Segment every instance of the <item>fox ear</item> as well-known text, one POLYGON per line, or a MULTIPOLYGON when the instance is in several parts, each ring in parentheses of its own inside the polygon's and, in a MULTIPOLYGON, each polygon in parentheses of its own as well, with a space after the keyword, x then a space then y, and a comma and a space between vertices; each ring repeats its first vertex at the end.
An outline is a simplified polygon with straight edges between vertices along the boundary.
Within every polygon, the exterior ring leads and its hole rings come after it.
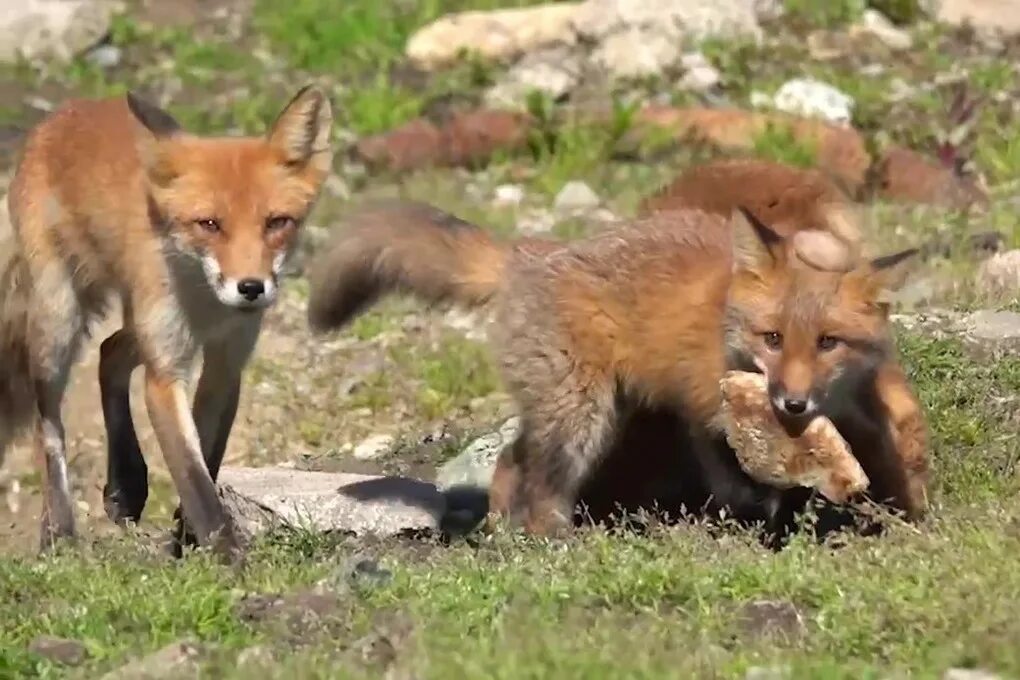
POLYGON ((738 206, 731 214, 730 222, 733 254, 732 252, 734 270, 757 271, 772 267, 782 256, 784 239, 761 221, 743 206, 738 206))
POLYGON ((137 135, 137 148, 144 167, 151 181, 158 186, 162 186, 170 182, 176 174, 168 162, 161 146, 163 142, 180 134, 182 129, 175 119, 161 108, 130 92, 126 96, 127 106, 142 128, 137 135))
POLYGON ((268 135, 269 143, 281 153, 285 163, 289 166, 304 167, 309 166, 321 172, 328 172, 332 159, 330 141, 332 122, 332 111, 328 97, 319 89, 313 86, 306 86, 297 93, 274 122, 268 135))
POLYGON ((876 258, 870 261, 868 278, 873 288, 877 302, 885 304, 891 301, 891 297, 907 280, 912 272, 919 250, 914 247, 900 252, 876 258))

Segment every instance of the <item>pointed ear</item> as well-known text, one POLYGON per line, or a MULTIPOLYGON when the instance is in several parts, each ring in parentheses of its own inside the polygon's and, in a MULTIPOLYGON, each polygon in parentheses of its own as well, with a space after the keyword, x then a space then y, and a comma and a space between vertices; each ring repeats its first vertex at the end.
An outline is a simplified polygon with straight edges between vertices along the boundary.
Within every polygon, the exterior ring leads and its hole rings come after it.
POLYGON ((919 252, 918 248, 912 248, 896 253, 876 258, 869 263, 869 280, 875 292, 876 301, 880 303, 887 303, 891 301, 892 294, 896 292, 907 280, 912 272, 919 252))
POLYGON ((755 272, 770 268, 783 257, 784 240, 781 236, 759 220, 747 209, 739 205, 731 214, 730 222, 733 254, 733 269, 755 272))
POLYGON ((306 86, 299 91, 285 108, 271 127, 268 136, 269 143, 278 150, 287 165, 302 168, 309 166, 321 172, 328 172, 332 161, 330 141, 332 122, 332 112, 328 97, 316 87, 306 86))
POLYGON ((164 186, 175 178, 175 172, 168 162, 162 147, 163 143, 176 137, 182 132, 181 127, 173 117, 159 107, 130 92, 126 96, 128 108, 141 127, 136 136, 137 149, 143 165, 151 181, 158 186, 164 186))

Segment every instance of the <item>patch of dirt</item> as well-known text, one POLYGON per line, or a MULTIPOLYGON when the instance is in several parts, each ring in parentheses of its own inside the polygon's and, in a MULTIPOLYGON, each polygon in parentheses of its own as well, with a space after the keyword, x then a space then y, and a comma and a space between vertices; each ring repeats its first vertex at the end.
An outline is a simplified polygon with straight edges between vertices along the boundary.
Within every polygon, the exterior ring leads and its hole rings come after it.
POLYGON ((325 634, 338 637, 349 632, 351 604, 335 592, 310 590, 281 595, 275 594, 247 596, 237 604, 237 614, 240 619, 257 627, 266 629, 292 646, 298 646, 309 643, 314 636, 325 634))

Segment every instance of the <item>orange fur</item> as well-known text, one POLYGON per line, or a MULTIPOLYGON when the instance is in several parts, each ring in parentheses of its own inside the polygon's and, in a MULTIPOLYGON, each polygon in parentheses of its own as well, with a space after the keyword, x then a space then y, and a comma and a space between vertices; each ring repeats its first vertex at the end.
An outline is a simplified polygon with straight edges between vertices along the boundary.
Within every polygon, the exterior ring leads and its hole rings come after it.
MULTIPOLYGON (((738 212, 730 219, 690 209, 661 212, 578 243, 519 247, 493 243, 476 227, 449 276, 456 277, 477 252, 481 262, 500 252, 500 275, 485 295, 497 314, 493 336, 507 387, 519 405, 522 421, 520 438, 498 463, 491 500, 496 512, 512 515, 531 532, 551 532, 567 523, 583 485, 624 433, 635 409, 666 409, 680 416, 690 427, 697 464, 719 504, 733 508, 740 515, 770 519, 782 498, 740 476, 720 428, 720 379, 730 367, 765 371, 775 399, 813 399, 819 412, 865 409, 864 423, 889 422, 893 406, 884 404, 889 385, 876 377, 894 363, 883 295, 898 284, 908 253, 874 261, 855 262, 849 271, 824 271, 792 263, 788 242, 747 213, 738 212), (879 389, 878 405, 856 392, 879 389), (777 332, 786 341, 778 347, 762 338, 777 332)), ((923 489, 924 445, 913 432, 861 462, 870 478, 876 465, 904 471, 899 478, 923 489)), ((406 224, 398 239, 434 239, 436 213, 406 206, 391 207, 395 220, 413 212, 425 220, 406 224)), ((351 263, 369 257, 356 217, 331 248, 343 251, 351 263)), ((366 285, 345 286, 346 274, 335 272, 333 281, 312 284, 343 301, 358 295, 366 285)), ((426 248, 396 248, 401 257, 388 263, 390 270, 412 272, 422 265, 426 248)), ((922 509, 915 496, 893 480, 887 500, 911 512, 922 509)), ((850 442, 875 449, 875 441, 856 435, 857 424, 850 418, 833 419, 850 442)), ((376 294, 417 288, 390 286, 386 281, 409 279, 387 272, 370 281, 376 294)), ((443 298, 469 305, 480 303, 475 297, 452 294, 443 298)), ((432 285, 420 293, 432 301, 432 285)), ((796 413, 784 418, 795 428, 796 413)))
POLYGON ((109 439, 109 479, 104 493, 108 515, 116 521, 138 521, 147 496, 146 468, 133 427, 128 400, 129 378, 139 364, 147 370, 147 406, 162 450, 182 500, 184 513, 202 543, 217 540, 224 553, 236 553, 236 546, 213 484, 235 413, 241 373, 258 336, 263 310, 275 300, 281 266, 297 240, 298 227, 311 209, 330 166, 329 131, 331 116, 328 100, 316 89, 305 88, 290 102, 265 137, 203 138, 188 134, 166 113, 136 97, 69 101, 30 133, 10 191, 10 211, 17 239, 17 262, 24 275, 16 294, 30 301, 28 317, 20 320, 5 312, 1 320, 6 345, 16 337, 30 359, 24 371, 33 383, 37 407, 0 428, 0 432, 33 426, 45 481, 43 545, 74 533, 60 407, 67 377, 92 318, 104 313, 107 300, 115 296, 121 299, 125 327, 102 343, 100 369, 104 417, 109 439), (192 413, 186 398, 192 360, 200 350, 205 359, 192 413))

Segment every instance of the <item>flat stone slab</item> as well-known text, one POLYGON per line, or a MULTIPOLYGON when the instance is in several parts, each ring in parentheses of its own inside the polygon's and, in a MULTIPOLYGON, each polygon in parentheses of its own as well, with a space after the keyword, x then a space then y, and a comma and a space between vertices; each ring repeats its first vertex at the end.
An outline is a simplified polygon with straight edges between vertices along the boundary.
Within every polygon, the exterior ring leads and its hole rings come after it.
POLYGON ((226 509, 233 519, 241 539, 247 541, 272 529, 283 527, 305 529, 320 532, 340 532, 356 535, 390 536, 438 530, 446 510, 446 499, 434 484, 409 478, 306 471, 272 467, 258 468, 230 467, 221 470, 218 479, 219 493, 226 509))

